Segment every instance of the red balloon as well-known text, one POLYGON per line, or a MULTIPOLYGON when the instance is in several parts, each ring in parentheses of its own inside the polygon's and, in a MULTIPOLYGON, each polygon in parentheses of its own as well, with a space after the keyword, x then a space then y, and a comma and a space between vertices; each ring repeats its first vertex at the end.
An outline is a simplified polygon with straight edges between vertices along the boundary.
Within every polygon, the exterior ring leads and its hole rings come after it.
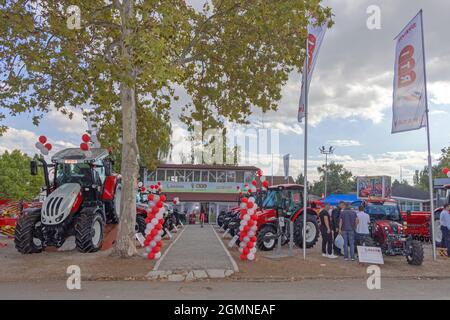
POLYGON ((166 200, 166 196, 165 195, 161 195, 160 197, 160 201, 164 202, 166 200))
POLYGON ((243 229, 243 231, 247 234, 249 230, 250 229, 248 225, 246 225, 243 229))
POLYGON ((159 250, 160 249, 156 246, 152 248, 152 252, 155 253, 157 253, 159 250))
POLYGON ((151 201, 155 200, 154 199, 154 195, 153 194, 149 194, 151 195, 148 195, 148 199, 151 201))
POLYGON ((248 255, 249 251, 250 251, 248 247, 245 247, 243 250, 243 254, 246 255, 248 255))
POLYGON ((159 230, 161 230, 163 226, 161 226, 163 225, 159 223, 156 225, 156 229, 159 230))
POLYGON ((159 219, 159 224, 163 225, 164 223, 164 219, 159 219))
POLYGON ((257 238, 254 236, 250 238, 251 243, 252 242, 256 242, 257 238))
POLYGON ((154 229, 152 229, 150 234, 151 234, 152 237, 155 237, 157 235, 158 231, 155 227, 154 229))
POLYGON ((252 185, 256 186, 257 185, 257 181, 255 180, 253 180, 252 183, 252 185))
POLYGON ((153 260, 155 258, 155 254, 152 252, 151 251, 148 255, 148 259, 151 260, 153 260))
POLYGON ((236 190, 240 190, 240 186, 235 187, 238 189, 236 190))
POLYGON ((158 181, 157 183, 159 187, 161 184, 162 183, 158 181))
POLYGON ((155 207, 152 208, 152 213, 155 214, 157 214, 159 210, 159 208, 155 207))
POLYGON ((247 204, 247 207, 251 209, 252 208, 254 207, 254 203, 249 201, 247 204))
POLYGON ((90 140, 90 136, 87 134, 83 134, 82 137, 82 141, 86 143, 88 143, 90 140))
POLYGON ((264 181, 263 182, 263 186, 266 188, 270 187, 269 186, 269 182, 266 180, 264 181))
POLYGON ((153 189, 156 187, 153 185, 151 185, 150 188, 153 189))
POLYGON ((244 214, 244 215, 248 213, 247 209, 241 209, 241 213, 244 214))
POLYGON ((257 175, 261 177, 263 174, 262 170, 260 168, 257 173, 257 175))
POLYGON ((247 203, 248 202, 248 198, 245 197, 240 200, 244 203, 247 203))
POLYGON ((255 242, 249 241, 247 245, 247 248, 251 248, 250 249, 254 247, 255 246, 255 242))
POLYGON ((81 143, 80 145, 80 149, 83 151, 88 151, 89 149, 89 145, 86 143, 81 143))
POLYGON ((251 219, 256 221, 258 218, 257 214, 253 214, 252 216, 251 214, 251 219))
POLYGON ((53 150, 52 149, 52 144, 48 143, 46 145, 45 143, 45 148, 49 151, 53 150))
POLYGON ((450 170, 448 168, 444 168, 442 171, 443 174, 447 175, 450 170))
POLYGON ((146 224, 149 224, 151 221, 152 220, 148 217, 146 218, 145 219, 146 224))
POLYGON ((47 142, 47 138, 44 136, 40 136, 38 139, 41 144, 45 144, 47 142))
POLYGON ((146 188, 145 187, 141 187, 140 191, 143 192, 147 191, 146 190, 146 188))
POLYGON ((158 201, 156 205, 158 209, 159 208, 162 208, 163 207, 163 203, 160 199, 160 201, 158 201))
POLYGON ((240 255, 240 259, 243 260, 247 260, 247 255, 243 253, 240 255))

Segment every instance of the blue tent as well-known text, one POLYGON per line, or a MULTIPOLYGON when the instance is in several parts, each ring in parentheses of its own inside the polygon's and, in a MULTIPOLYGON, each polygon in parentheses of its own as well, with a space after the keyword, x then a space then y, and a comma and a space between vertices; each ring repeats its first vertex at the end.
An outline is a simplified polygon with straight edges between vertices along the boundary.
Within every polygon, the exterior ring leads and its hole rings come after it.
POLYGON ((343 201, 347 203, 351 203, 355 201, 358 201, 356 194, 331 194, 322 202, 327 203, 328 203, 333 206, 334 206, 338 205, 340 201, 343 201))

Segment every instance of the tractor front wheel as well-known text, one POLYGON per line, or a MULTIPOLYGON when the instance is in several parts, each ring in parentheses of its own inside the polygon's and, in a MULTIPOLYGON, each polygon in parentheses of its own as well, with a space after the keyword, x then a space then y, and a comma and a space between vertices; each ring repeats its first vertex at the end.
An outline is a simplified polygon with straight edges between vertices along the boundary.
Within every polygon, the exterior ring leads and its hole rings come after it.
POLYGON ((135 230, 136 233, 141 233, 144 237, 146 236, 145 233, 146 225, 145 216, 141 214, 137 214, 139 215, 136 215, 136 219, 135 230))
POLYGON ((406 256, 407 262, 411 265, 420 265, 423 263, 424 255, 423 247, 421 243, 419 241, 415 240, 411 240, 410 242, 406 244, 407 248, 406 249, 407 251, 406 256))
POLYGON ((273 250, 277 242, 276 237, 275 239, 277 232, 275 226, 271 225, 268 225, 264 226, 258 231, 256 244, 258 249, 264 251, 269 251, 273 250))
POLYGON ((16 226, 14 236, 14 240, 15 246, 18 251, 23 254, 40 253, 43 249, 42 243, 41 220, 41 216, 40 212, 29 212, 23 214, 18 220, 16 226))
POLYGON ((76 222, 75 227, 75 234, 76 246, 79 251, 85 253, 94 252, 99 250, 101 246, 103 239, 103 227, 104 225, 103 220, 100 214, 90 213, 81 213, 76 222))
MULTIPOLYGON (((310 214, 307 214, 306 219, 306 248, 311 248, 315 245, 318 240, 319 236, 319 231, 317 219, 316 217, 310 214)), ((294 221, 294 239, 295 245, 301 248, 303 247, 303 216, 301 215, 294 221)))

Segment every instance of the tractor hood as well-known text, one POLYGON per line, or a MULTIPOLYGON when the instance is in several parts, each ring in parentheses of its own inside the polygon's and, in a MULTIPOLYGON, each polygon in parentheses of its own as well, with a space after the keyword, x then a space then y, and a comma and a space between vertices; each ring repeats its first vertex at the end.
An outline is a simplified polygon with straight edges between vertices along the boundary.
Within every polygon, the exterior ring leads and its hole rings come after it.
POLYGON ((41 222, 46 225, 55 225, 60 223, 65 220, 70 213, 73 206, 80 192, 81 188, 80 184, 74 183, 68 183, 59 187, 48 196, 45 200, 42 206, 41 222))
POLYGON ((401 233, 402 229, 403 228, 401 224, 395 221, 385 220, 378 220, 374 222, 375 229, 376 228, 378 228, 382 230, 383 232, 393 234, 397 234, 401 233))

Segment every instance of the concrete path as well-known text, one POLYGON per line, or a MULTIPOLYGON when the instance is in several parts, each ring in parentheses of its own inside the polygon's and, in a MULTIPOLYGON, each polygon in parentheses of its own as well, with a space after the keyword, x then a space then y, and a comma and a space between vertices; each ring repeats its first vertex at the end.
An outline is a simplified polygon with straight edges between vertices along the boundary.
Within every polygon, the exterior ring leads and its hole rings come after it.
POLYGON ((213 226, 206 224, 202 229, 200 225, 186 225, 181 232, 154 267, 153 271, 148 274, 149 278, 166 278, 173 281, 194 280, 198 278, 222 278, 238 271, 237 265, 215 231, 213 226))
POLYGON ((296 282, 236 282, 219 280, 213 281, 184 282, 122 281, 81 281, 81 290, 67 290, 66 281, 20 282, 0 282, 0 299, 140 299, 180 299, 184 300, 195 299, 209 300, 224 299, 276 300, 281 299, 308 299, 312 300, 355 299, 389 300, 394 299, 450 299, 450 280, 401 280, 391 279, 381 282, 381 290, 367 290, 366 280, 350 279, 346 280, 308 280, 296 282))

